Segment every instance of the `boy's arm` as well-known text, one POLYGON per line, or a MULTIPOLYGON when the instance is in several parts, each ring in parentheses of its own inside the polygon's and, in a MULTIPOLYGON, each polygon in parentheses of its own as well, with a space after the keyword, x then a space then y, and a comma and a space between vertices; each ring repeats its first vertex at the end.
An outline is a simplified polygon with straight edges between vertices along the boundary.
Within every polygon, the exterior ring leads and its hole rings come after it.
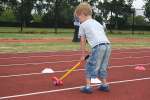
POLYGON ((85 36, 81 36, 80 39, 80 44, 81 56, 81 60, 84 60, 85 56, 85 51, 86 47, 85 49, 86 45, 86 40, 85 36))

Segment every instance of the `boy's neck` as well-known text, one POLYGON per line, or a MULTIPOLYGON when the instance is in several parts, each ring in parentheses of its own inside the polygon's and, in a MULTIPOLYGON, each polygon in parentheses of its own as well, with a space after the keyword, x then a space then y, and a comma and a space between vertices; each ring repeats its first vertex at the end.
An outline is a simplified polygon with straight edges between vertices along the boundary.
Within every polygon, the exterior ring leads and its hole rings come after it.
POLYGON ((93 18, 91 16, 87 16, 86 19, 86 20, 91 19, 93 18))

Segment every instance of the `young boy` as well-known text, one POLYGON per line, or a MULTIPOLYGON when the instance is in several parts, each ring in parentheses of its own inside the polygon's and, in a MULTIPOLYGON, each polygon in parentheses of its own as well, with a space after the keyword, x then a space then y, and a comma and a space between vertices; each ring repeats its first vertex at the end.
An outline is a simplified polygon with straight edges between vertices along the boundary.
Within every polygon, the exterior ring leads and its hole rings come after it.
POLYGON ((109 85, 108 85, 106 80, 107 76, 107 69, 110 53, 111 55, 111 47, 110 42, 107 37, 105 33, 104 28, 100 23, 93 19, 92 18, 92 9, 90 5, 88 3, 84 2, 82 3, 80 3, 75 10, 74 14, 79 18, 81 24, 79 30, 79 35, 81 40, 80 41, 81 52, 82 52, 81 60, 83 60, 85 56, 85 48, 86 40, 87 40, 91 47, 91 52, 88 60, 87 61, 85 68, 86 68, 86 87, 85 85, 82 89, 81 87, 81 92, 86 93, 92 93, 92 88, 90 82, 91 78, 99 78, 102 82, 98 89, 101 91, 108 92, 109 90, 109 85))

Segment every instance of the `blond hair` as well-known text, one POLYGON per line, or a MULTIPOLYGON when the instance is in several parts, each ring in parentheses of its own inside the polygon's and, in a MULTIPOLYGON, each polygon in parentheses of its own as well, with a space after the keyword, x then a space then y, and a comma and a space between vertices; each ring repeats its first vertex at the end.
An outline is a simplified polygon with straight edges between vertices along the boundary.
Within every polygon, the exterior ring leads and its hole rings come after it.
POLYGON ((76 8, 74 12, 74 15, 78 15, 76 16, 83 14, 86 16, 90 16, 88 15, 92 16, 92 9, 90 5, 86 2, 82 2, 84 3, 80 3, 76 8))

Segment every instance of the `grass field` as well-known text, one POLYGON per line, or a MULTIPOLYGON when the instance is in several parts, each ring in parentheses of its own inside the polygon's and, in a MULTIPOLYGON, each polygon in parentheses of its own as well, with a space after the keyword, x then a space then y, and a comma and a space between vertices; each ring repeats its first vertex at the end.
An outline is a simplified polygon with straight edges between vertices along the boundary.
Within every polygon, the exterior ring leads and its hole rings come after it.
MULTIPOLYGON (((11 29, 4 28, 3 31, 5 31, 4 33, 0 33, 0 39, 14 39, 18 40, 31 39, 51 39, 56 38, 58 39, 65 38, 69 39, 69 42, 35 42, 31 43, 21 42, 0 42, 0 53, 10 53, 27 52, 41 52, 56 51, 73 50, 79 50, 80 46, 79 47, 79 43, 74 43, 72 42, 73 34, 74 29, 59 29, 59 31, 63 31, 65 33, 57 33, 59 34, 52 33, 44 34, 46 33, 41 33, 39 32, 46 31, 51 31, 54 29, 36 29, 35 28, 32 30, 32 28, 28 29, 33 31, 35 30, 38 32, 36 34, 26 33, 21 33, 17 32, 12 33, 11 30, 13 31, 17 28, 11 29), (10 33, 8 32, 7 34, 6 30, 9 31, 10 31, 10 33)), ((138 39, 138 42, 137 40, 130 42, 126 42, 122 41, 116 42, 112 41, 112 48, 141 48, 150 47, 150 42, 148 41, 144 41, 144 39, 149 40, 150 40, 150 33, 148 34, 132 34, 126 33, 116 34, 112 34, 108 33, 108 38, 109 36, 110 40, 113 40, 117 38, 121 40, 124 40, 129 38, 131 40, 138 39)), ((1 29, 0 27, 0 31, 2 31, 2 27, 1 29)), ((89 46, 87 46, 87 49, 89 49, 89 46)))
POLYGON ((29 52, 41 52, 56 51, 71 50, 77 50, 79 48, 79 44, 77 43, 2 43, 4 44, 0 43, 0 52, 3 53, 9 52, 10 53, 14 53, 29 52))
MULTIPOLYGON (((22 33, 27 33, 38 34, 36 33, 44 34, 51 33, 55 33, 55 29, 53 28, 23 28, 22 33)), ((19 27, 0 27, 0 33, 21 33, 21 28, 19 27)), ((75 31, 73 29, 69 29, 59 28, 57 30, 58 33, 69 33, 75 31)))

